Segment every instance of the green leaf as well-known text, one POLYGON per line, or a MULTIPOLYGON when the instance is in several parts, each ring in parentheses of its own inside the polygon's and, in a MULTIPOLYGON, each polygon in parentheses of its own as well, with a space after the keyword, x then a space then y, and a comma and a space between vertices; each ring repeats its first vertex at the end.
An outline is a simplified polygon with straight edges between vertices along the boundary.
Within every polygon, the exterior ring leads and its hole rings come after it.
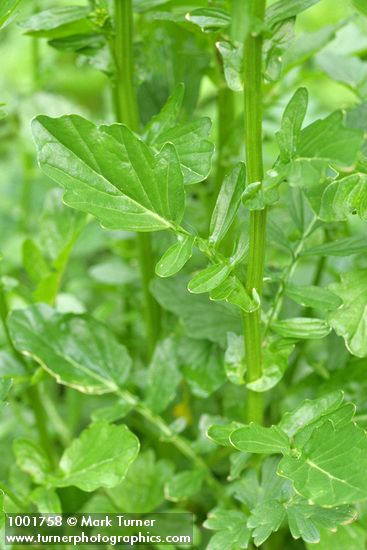
POLYGON ((211 127, 211 120, 208 118, 202 118, 179 124, 175 124, 170 128, 164 131, 157 137, 148 142, 155 150, 161 149, 166 144, 173 144, 175 150, 179 161, 184 183, 187 185, 198 183, 205 179, 209 174, 211 166, 211 160, 214 150, 214 145, 207 139, 210 133, 211 127))
POLYGON ((155 270, 156 274, 161 277, 170 277, 180 271, 191 257, 195 237, 189 236, 178 237, 178 242, 173 245, 166 251, 157 264, 155 270))
POLYGON ((291 18, 295 16, 319 2, 319 0, 280 0, 273 4, 267 9, 266 14, 266 23, 271 27, 287 19, 291 18))
POLYGON ((277 385, 283 377, 288 365, 288 360, 294 348, 294 345, 286 340, 277 340, 277 339, 268 343, 264 351, 263 358, 263 363, 262 376, 256 380, 253 381, 246 384, 246 387, 252 391, 259 392, 268 391, 277 385))
POLYGON ((116 392, 124 385, 130 371, 131 359, 125 347, 118 343, 107 327, 90 317, 84 315, 60 314, 45 304, 39 304, 23 310, 14 311, 9 318, 9 329, 15 346, 20 352, 32 357, 60 383, 67 385, 85 393, 98 394, 116 392))
POLYGON ((344 117, 342 111, 336 111, 324 119, 320 119, 305 128, 301 133, 297 151, 297 156, 305 158, 316 158, 326 160, 338 169, 345 171, 350 171, 354 166, 363 141, 363 132, 359 130, 348 128, 344 125, 344 117))
MULTIPOLYGON (((334 530, 330 532, 324 529, 320 530, 321 536, 320 541, 317 546, 318 550, 344 550, 348 547, 348 550, 365 550, 366 540, 367 536, 366 531, 360 524, 356 524, 355 524, 338 527, 337 531, 334 530)), ((314 545, 307 545, 307 550, 314 550, 314 545)))
POLYGON ((154 511, 161 505, 164 500, 164 484, 172 477, 173 471, 173 464, 166 460, 156 460, 153 451, 150 449, 139 455, 135 462, 131 466, 125 478, 122 483, 108 491, 108 493, 120 511, 127 512, 131 510, 139 510, 139 513, 148 513, 154 511))
POLYGON ((341 282, 332 284, 328 288, 342 299, 343 305, 338 310, 330 312, 328 318, 328 322, 338 335, 343 337, 346 345, 350 353, 359 357, 363 357, 367 356, 367 342, 366 335, 367 313, 367 274, 366 270, 357 270, 343 274, 341 278, 341 282))
POLYGON ((143 131, 143 139, 147 141, 150 145, 157 141, 164 132, 174 127, 180 112, 184 95, 184 85, 180 82, 176 87, 161 110, 157 115, 153 116, 143 131))
POLYGON ((58 514, 62 513, 62 508, 60 500, 56 492, 48 487, 39 487, 33 491, 30 496, 32 502, 36 504, 39 514, 58 514))
POLYGON ((84 491, 90 492, 102 487, 111 488, 119 484, 125 477, 130 466, 136 458, 139 450, 139 442, 136 436, 124 425, 110 425, 106 422, 100 421, 91 425, 79 435, 64 452, 60 461, 60 476, 53 478, 53 484, 58 487, 75 486, 84 491))
POLYGON ((333 310, 339 308, 343 303, 342 299, 332 292, 326 289, 315 286, 297 286, 289 284, 285 287, 285 294, 295 302, 305 307, 309 307, 324 310, 333 310))
POLYGON ((104 226, 113 229, 122 229, 134 231, 155 231, 176 227, 183 217, 185 196, 182 175, 175 149, 172 144, 166 144, 155 157, 150 149, 125 126, 117 124, 98 127, 80 116, 71 115, 58 118, 39 116, 33 121, 32 127, 40 164, 45 173, 65 188, 64 202, 70 206, 96 216, 104 226))
POLYGON ((364 1, 365 0, 353 0, 353 4, 360 12, 366 16, 367 16, 367 7, 364 1))
POLYGON ((22 23, 22 27, 26 29, 25 34, 42 38, 60 38, 70 36, 76 34, 89 34, 96 31, 90 19, 88 20, 89 8, 80 6, 65 6, 63 7, 55 8, 40 12, 33 15, 22 23))
POLYGON ((343 391, 334 391, 314 400, 305 400, 296 408, 290 412, 285 413, 280 422, 279 426, 289 437, 293 437, 301 430, 307 426, 314 423, 329 414, 339 409, 343 401, 343 391))
POLYGON ((330 333, 331 329, 327 323, 323 320, 314 318, 299 317, 301 318, 295 318, 278 321, 273 322, 271 326, 275 332, 285 338, 300 339, 321 339, 325 337, 330 333))
POLYGON ((216 46, 222 58, 225 78, 229 89, 235 92, 239 92, 243 91, 243 49, 242 44, 238 44, 234 45, 228 42, 221 41, 216 43, 216 46))
POLYGON ((154 354, 148 369, 148 382, 146 400, 146 405, 153 411, 157 413, 166 409, 169 404, 175 397, 177 387, 181 379, 177 364, 176 342, 171 338, 167 338, 157 344, 154 354), (161 383, 164 379, 164 384, 161 383))
POLYGON ((206 341, 195 340, 183 338, 180 343, 179 351, 180 357, 181 371, 193 394, 201 398, 207 398, 225 383, 225 374, 223 368, 223 356, 218 347, 206 341))
POLYGON ((213 425, 208 428, 207 434, 209 438, 219 445, 228 447, 232 446, 230 439, 231 434, 236 430, 240 428, 244 427, 244 425, 238 422, 234 421, 230 423, 226 423, 215 425, 213 425))
POLYGON ((285 163, 289 162, 296 153, 303 122, 306 114, 308 103, 308 91, 304 88, 299 88, 292 97, 287 106, 284 112, 279 132, 277 132, 276 137, 280 151, 280 160, 285 163))
POLYGON ((246 168, 244 163, 239 163, 225 178, 221 187, 211 219, 210 224, 210 229, 209 242, 217 246, 224 237, 232 224, 241 202, 241 197, 245 188, 246 172, 246 168))
POLYGON ((187 471, 181 472, 173 476, 165 485, 165 496, 167 500, 174 502, 186 501, 200 492, 204 477, 203 471, 199 470, 191 470, 187 471))
POLYGON ((365 236, 360 236, 356 236, 334 241, 308 248, 302 252, 302 256, 340 256, 342 257, 365 252, 367 249, 367 245, 365 236))
POLYGON ((14 12, 15 10, 22 0, 2 0, 0 7, 0 29, 4 28, 10 21, 9 19, 14 12))
POLYGON ((110 422, 114 422, 123 418, 133 409, 133 405, 127 402, 124 398, 120 398, 114 405, 103 407, 97 409, 92 412, 91 417, 93 421, 104 420, 110 422))
POLYGON ((190 12, 186 15, 186 19, 192 23, 200 27, 203 31, 208 32, 216 32, 226 28, 230 25, 231 21, 230 15, 226 12, 220 9, 214 8, 199 8, 190 12))
POLYGON ((238 510, 227 510, 218 508, 211 511, 203 525, 207 529, 213 530, 218 532, 211 538, 206 550, 235 550, 239 548, 247 548, 251 537, 251 531, 246 527, 247 520, 247 516, 242 512, 238 510))
POLYGON ((278 473, 286 478, 291 479, 296 491, 301 495, 320 506, 336 506, 353 503, 367 498, 367 480, 365 474, 367 466, 367 440, 366 433, 354 423, 350 422, 340 427, 335 427, 331 421, 326 421, 320 426, 314 430, 304 446, 296 456, 285 456, 279 464, 278 473))
POLYGON ((283 72, 287 72, 296 66, 302 65, 304 63, 336 37, 336 32, 345 24, 344 20, 333 25, 326 26, 315 32, 305 32, 297 35, 295 39, 284 53, 283 60, 283 72))
POLYGON ((316 59, 318 66, 332 79, 345 85, 349 88, 356 90, 358 94, 363 94, 365 83, 367 76, 367 65, 357 57, 342 55, 336 55, 332 52, 326 51, 319 54, 316 59))
POLYGON ((288 437, 278 426, 272 426, 269 428, 264 427, 254 423, 250 423, 250 424, 236 430, 231 433, 230 438, 231 444, 241 451, 254 453, 267 454, 275 454, 280 453, 287 454, 290 450, 290 442, 288 437))
POLYGON ((261 474, 261 483, 248 472, 237 485, 242 494, 240 500, 246 504, 252 511, 247 523, 248 527, 253 529, 252 535, 256 546, 263 544, 273 532, 278 531, 282 524, 287 520, 292 536, 296 539, 302 538, 306 542, 317 543, 320 539, 320 532, 325 528, 335 530, 336 526, 352 521, 355 517, 355 510, 349 506, 330 508, 323 508, 311 504, 301 497, 295 494, 289 481, 281 478, 277 474, 278 458, 272 457, 266 459, 263 463, 261 474))
POLYGON ((200 294, 205 292, 209 292, 219 286, 229 275, 231 271, 231 267, 227 264, 223 263, 211 265, 210 266, 196 274, 190 281, 187 288, 192 293, 196 294, 200 294))
POLYGON ((349 214, 356 214, 363 219, 367 219, 367 175, 363 174, 355 174, 333 181, 327 186, 322 196, 321 202, 321 206, 319 214, 320 219, 327 222, 338 221, 342 221, 346 220, 349 214))
POLYGON ((41 251, 37 245, 32 239, 29 238, 24 241, 22 249, 22 259, 23 265, 28 274, 30 278, 34 283, 38 283, 44 277, 50 273, 50 268, 43 256, 41 251))
POLYGON ((228 277, 214 289, 210 293, 210 299, 214 301, 225 301, 238 307, 246 312, 255 312, 259 307, 259 298, 254 288, 253 293, 253 297, 250 297, 242 283, 239 280, 237 276, 232 275, 228 277))
POLYGON ((13 449, 17 464, 21 470, 29 474, 34 482, 40 484, 46 483, 51 472, 51 466, 46 454, 41 447, 34 442, 27 439, 22 438, 20 439, 16 439, 13 444, 13 449))
POLYGON ((219 343, 222 347, 226 347, 226 333, 229 332, 239 333, 241 329, 241 316, 237 309, 226 304, 222 303, 210 303, 205 296, 190 294, 186 288, 187 281, 183 278, 177 277, 175 278, 163 280, 159 279, 154 280, 151 285, 151 290, 153 295, 163 308, 173 313, 178 316, 182 323, 188 336, 195 339, 207 339, 213 342, 219 343))

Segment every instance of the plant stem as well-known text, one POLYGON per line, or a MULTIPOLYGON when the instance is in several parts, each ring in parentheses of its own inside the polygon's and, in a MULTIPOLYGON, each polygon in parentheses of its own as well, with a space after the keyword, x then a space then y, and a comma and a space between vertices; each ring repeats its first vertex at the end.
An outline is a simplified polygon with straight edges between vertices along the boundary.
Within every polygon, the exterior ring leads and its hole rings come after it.
MULTIPOLYGON (((114 98, 115 102, 115 115, 118 122, 126 124, 131 130, 138 132, 140 127, 139 114, 133 79, 134 74, 133 53, 133 21, 132 0, 114 0, 115 35, 111 45, 115 64, 114 98)), ((140 232, 137 236, 138 254, 145 304, 145 318, 147 337, 147 349, 149 359, 152 354, 159 336, 160 328, 160 308, 150 292, 149 287, 150 282, 154 276, 154 258, 150 234, 140 232)))
POLYGON ((147 420, 150 424, 154 425, 163 436, 173 445, 204 474, 204 478, 208 486, 218 498, 220 500, 230 502, 230 498, 226 493, 221 483, 215 478, 204 460, 199 456, 195 452, 188 441, 173 431, 163 418, 153 412, 142 404, 136 396, 127 391, 122 391, 118 394, 134 407, 135 412, 147 420))
MULTIPOLYGON (((262 49, 263 39, 261 34, 255 35, 251 32, 245 41, 244 50, 244 79, 245 123, 246 157, 247 166, 248 184, 263 181, 262 126, 262 49)), ((251 294, 255 288, 260 298, 262 293, 262 285, 264 270, 266 230, 266 221, 267 213, 265 209, 258 211, 252 211, 250 215, 249 251, 246 287, 251 294)), ((261 377, 262 373, 262 345, 261 322, 261 309, 259 308, 256 312, 244 314, 244 333, 247 369, 247 382, 251 382, 261 377)), ((263 398, 261 393, 248 391, 247 406, 247 421, 253 421, 261 424, 263 420, 263 398)), ((266 0, 250 0, 250 14, 260 20, 264 20, 266 0)), ((244 1, 242 10, 246 11, 246 6, 244 1)))

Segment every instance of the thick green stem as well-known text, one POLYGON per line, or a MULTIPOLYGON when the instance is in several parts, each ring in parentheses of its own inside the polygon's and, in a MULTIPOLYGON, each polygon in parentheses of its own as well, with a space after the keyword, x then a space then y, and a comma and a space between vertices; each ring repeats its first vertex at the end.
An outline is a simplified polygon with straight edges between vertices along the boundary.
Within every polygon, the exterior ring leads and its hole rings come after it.
MULTIPOLYGON (((115 20, 115 34, 112 47, 116 71, 114 83, 115 114, 117 121, 125 124, 132 130, 138 132, 140 127, 139 114, 133 79, 134 68, 133 59, 133 16, 131 0, 114 0, 115 20)), ((138 253, 145 303, 145 317, 147 336, 147 348, 149 359, 152 354, 159 336, 160 328, 160 309, 149 290, 149 285, 154 275, 154 258, 150 234, 137 234, 138 253)))
MULTIPOLYGON (((244 54, 244 83, 245 117, 246 161, 247 165, 248 183, 263 182, 262 122, 262 35, 252 33, 245 39, 244 54)), ((261 298, 264 268, 266 229, 266 209, 259 211, 253 211, 250 215, 249 251, 246 287, 251 294, 254 288, 261 298)), ((261 314, 260 310, 244 315, 244 331, 247 371, 247 382, 251 382, 262 376, 262 349, 261 314)), ((249 391, 247 401, 247 420, 263 423, 263 398, 261 393, 249 391)), ((250 0, 250 9, 253 16, 260 20, 264 20, 266 0, 250 0)), ((245 2, 242 9, 246 9, 245 2)))

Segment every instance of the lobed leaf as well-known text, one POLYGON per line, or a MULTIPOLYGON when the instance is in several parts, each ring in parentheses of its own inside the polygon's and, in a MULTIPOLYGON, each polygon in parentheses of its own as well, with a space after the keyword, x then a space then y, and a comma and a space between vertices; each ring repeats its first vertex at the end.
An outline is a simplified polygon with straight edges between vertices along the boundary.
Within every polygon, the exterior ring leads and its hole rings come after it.
POLYGON ((124 125, 117 124, 98 127, 76 114, 57 118, 39 116, 34 120, 32 126, 40 164, 45 173, 65 188, 64 201, 70 206, 96 216, 104 226, 113 229, 122 229, 134 231, 155 231, 172 228, 179 224, 183 216, 185 197, 182 175, 176 152, 172 144, 166 144, 155 157, 150 149, 124 125))
POLYGON ((234 431, 230 434, 230 440, 233 446, 234 446, 241 451, 264 454, 276 454, 280 453, 287 454, 290 450, 290 442, 288 436, 277 426, 272 426, 268 428, 262 426, 254 423, 249 424, 234 431))

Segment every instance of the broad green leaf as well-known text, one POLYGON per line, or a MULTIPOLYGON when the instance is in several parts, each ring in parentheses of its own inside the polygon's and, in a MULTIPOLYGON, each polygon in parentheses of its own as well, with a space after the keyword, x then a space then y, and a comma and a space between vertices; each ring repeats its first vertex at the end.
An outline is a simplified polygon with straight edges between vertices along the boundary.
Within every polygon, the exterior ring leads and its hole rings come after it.
POLYGON ((230 438, 231 444, 241 451, 253 453, 268 454, 275 454, 279 453, 288 454, 290 447, 290 442, 288 437, 281 429, 276 426, 272 426, 268 428, 262 426, 251 422, 250 424, 236 430, 231 433, 230 438))
POLYGON ((240 163, 226 176, 221 187, 212 216, 210 223, 210 229, 209 242, 217 245, 224 238, 232 223, 240 205, 242 194, 245 188, 246 172, 246 168, 244 163, 240 163))
POLYGON ((281 127, 276 136, 276 137, 280 151, 280 160, 285 163, 289 162, 297 151, 297 146, 304 119, 306 114, 308 103, 308 91, 304 88, 299 88, 292 97, 285 110, 282 118, 281 127))
POLYGON ((201 398, 207 398, 222 386, 226 380, 223 365, 223 356, 221 350, 216 346, 206 341, 201 341, 183 338, 180 343, 179 348, 181 371, 193 394, 201 398))
POLYGON ((348 87, 363 93, 367 76, 367 65, 357 57, 342 55, 337 55, 331 52, 327 51, 319 53, 316 59, 317 63, 321 70, 327 74, 332 79, 342 83, 348 87))
POLYGON ((40 38, 60 38, 76 34, 89 34, 95 31, 91 20, 87 17, 90 11, 88 7, 76 6, 63 6, 65 7, 54 8, 44 11, 35 14, 22 23, 22 27, 26 29, 25 34, 32 36, 36 36, 40 38))
POLYGON ((170 402, 174 399, 177 387, 181 379, 177 364, 176 342, 171 338, 167 338, 159 342, 156 347, 155 351, 147 372, 148 380, 146 399, 146 405, 153 411, 157 413, 166 409, 170 402))
POLYGON ((275 332, 285 338, 300 339, 321 339, 325 337, 330 333, 331 329, 327 323, 323 320, 314 318, 299 317, 301 318, 294 318, 273 322, 271 326, 275 332))
POLYGON ((329 290, 315 286, 297 286, 289 284, 285 288, 285 294, 295 302, 305 307, 309 307, 324 310, 334 310, 341 306, 343 302, 341 298, 329 290))
POLYGON ((15 346, 20 352, 32 357, 60 383, 67 385, 85 393, 100 394, 118 391, 124 384, 130 371, 131 359, 125 347, 118 343, 108 327, 85 315, 60 314, 45 304, 39 304, 23 310, 17 310, 12 313, 9 319, 9 329, 15 346))
POLYGON ((305 400, 295 409, 289 412, 285 413, 280 422, 279 426, 289 437, 293 437, 294 435, 305 427, 317 421, 321 418, 339 409, 343 401, 343 391, 334 391, 314 400, 305 400))
POLYGON ((315 32, 309 32, 298 34, 295 39, 284 53, 283 58, 283 72, 287 72, 296 66, 301 65, 307 61, 311 57, 324 47, 336 37, 336 32, 346 23, 343 21, 335 24, 326 26, 315 32))
POLYGON ((363 174, 355 174, 333 181, 327 186, 322 196, 321 205, 319 216, 321 220, 328 222, 337 221, 342 221, 346 220, 349 214, 356 214, 363 219, 367 219, 367 175, 363 174))
POLYGON ((192 11, 187 14, 186 19, 192 23, 200 27, 203 31, 210 32, 215 32, 219 30, 227 28, 230 25, 231 21, 230 15, 226 12, 220 9, 214 8, 199 8, 192 11))
POLYGON ((314 430, 304 446, 297 455, 284 457, 280 462, 278 470, 279 474, 291 480, 297 492, 314 503, 323 506, 336 506, 353 503, 367 498, 367 480, 365 474, 367 463, 367 439, 365 431, 352 422, 340 427, 335 427, 332 422, 326 421, 320 426, 314 430))
POLYGON ((0 29, 4 28, 9 22, 9 19, 14 12, 15 10, 22 0, 2 0, 0 7, 0 29))
POLYGON ((155 270, 156 274, 161 277, 170 277, 180 271, 191 257, 194 241, 194 237, 188 236, 178 236, 178 242, 173 245, 166 251, 157 264, 155 270))
POLYGON ((64 452, 60 461, 60 475, 53 479, 53 484, 58 487, 75 486, 84 491, 90 492, 102 487, 111 488, 119 484, 125 477, 130 466, 136 458, 139 450, 139 439, 124 425, 113 425, 100 421, 91 425, 80 434, 64 452))
POLYGON ((237 335, 231 332, 227 333, 227 346, 224 358, 224 367, 228 380, 234 384, 241 385, 244 383, 243 377, 245 372, 245 359, 244 339, 242 335, 237 335))
POLYGON ((221 41, 216 43, 216 46, 222 58, 225 78, 228 86, 232 91, 237 92, 243 91, 243 49, 242 44, 238 44, 234 45, 228 42, 221 41))
POLYGON ((302 252, 302 256, 340 256, 342 257, 360 253, 366 252, 367 248, 367 244, 365 236, 356 236, 334 241, 308 248, 302 252))
POLYGON ((269 26, 272 27, 281 22, 285 20, 293 17, 316 4, 320 0, 280 0, 273 4, 267 9, 266 14, 266 21, 269 26))
POLYGON ((322 508, 311 503, 295 494, 289 481, 281 478, 277 474, 279 458, 271 457, 264 461, 261 474, 261 483, 251 477, 249 473, 241 480, 243 496, 248 492, 254 493, 250 503, 245 498, 244 503, 251 508, 251 514, 247 523, 248 527, 253 529, 252 535, 256 546, 263 544, 273 532, 277 531, 286 519, 292 535, 296 540, 300 538, 307 542, 317 543, 320 539, 320 532, 325 528, 334 530, 338 525, 350 522, 355 518, 355 510, 349 506, 344 506, 332 508, 322 508))
POLYGON ((177 277, 164 280, 158 279, 154 280, 151 285, 151 290, 154 296, 163 308, 173 313, 178 316, 182 323, 188 336, 195 339, 207 339, 213 342, 219 343, 222 347, 226 347, 226 332, 240 333, 241 329, 241 316, 239 310, 224 303, 210 303, 206 296, 194 295, 188 292, 186 287, 187 281, 183 278, 177 277))
POLYGON ((176 121, 179 115, 184 95, 184 86, 181 82, 175 89, 159 113, 152 118, 145 128, 142 136, 148 143, 152 144, 167 130, 175 126, 176 121))
POLYGON ((132 510, 139 510, 139 513, 148 513, 157 509, 162 503, 164 499, 164 484, 172 477, 173 471, 173 467, 172 463, 166 460, 156 460, 153 452, 151 449, 139 455, 135 462, 131 466, 125 478, 122 483, 107 492, 114 502, 119 510, 123 512, 129 512, 132 510))
POLYGON ((166 499, 175 502, 184 501, 194 496, 200 492, 204 477, 203 471, 199 470, 191 470, 182 472, 181 472, 173 476, 165 485, 165 495, 166 499))
POLYGON ((246 384, 246 387, 251 390, 257 392, 262 392, 270 390, 278 384, 283 377, 288 365, 289 357, 293 351, 294 345, 286 340, 278 340, 270 341, 265 347, 263 355, 263 363, 262 376, 256 380, 246 384))
POLYGON ((344 303, 338 310, 330 312, 328 318, 328 322, 338 335, 343 337, 346 345, 350 353, 359 357, 363 357, 367 356, 367 340, 366 336, 367 326, 367 270, 358 270, 344 273, 341 278, 341 282, 329 285, 330 290, 340 297, 344 303))
POLYGON ((211 538, 207 547, 207 550, 235 550, 239 548, 247 548, 251 537, 251 531, 247 527, 247 516, 242 512, 238 510, 227 510, 218 508, 211 511, 203 525, 207 529, 218 532, 211 538))
POLYGON ((202 118, 179 124, 175 124, 170 128, 161 133, 157 138, 149 143, 156 150, 160 149, 167 144, 173 144, 179 162, 183 177, 183 181, 187 185, 198 183, 202 181, 208 176, 211 166, 211 160, 214 150, 214 145, 208 139, 211 128, 211 120, 208 118, 202 118))
POLYGON ((301 131, 297 152, 297 156, 305 158, 316 158, 326 160, 338 169, 349 171, 354 167, 363 139, 363 132, 359 130, 348 128, 344 125, 344 117, 342 111, 336 111, 324 119, 319 119, 301 131))
POLYGON ((31 493, 30 497, 33 503, 36 504, 39 514, 58 514, 62 513, 62 508, 60 500, 56 492, 48 487, 39 487, 31 493))
POLYGON ((64 202, 70 206, 96 216, 104 226, 113 229, 122 229, 134 231, 155 231, 176 227, 183 217, 185 194, 180 166, 174 146, 168 142, 155 157, 150 149, 125 126, 117 124, 97 127, 77 114, 58 118, 39 116, 32 123, 40 164, 45 173, 65 188, 64 202))
POLYGON ((35 483, 42 484, 46 482, 51 472, 51 465, 43 449, 33 441, 22 438, 14 440, 13 449, 17 464, 21 470, 29 474, 35 483))
POLYGON ((230 439, 231 434, 236 430, 245 426, 235 421, 230 422, 232 423, 225 423, 221 424, 213 425, 208 428, 207 434, 209 438, 219 445, 229 447, 232 445, 230 439))
POLYGON ((210 292, 221 284, 229 275, 231 271, 231 266, 227 265, 229 264, 222 263, 211 265, 198 273, 191 279, 187 287, 190 292, 196 294, 200 294, 206 292, 210 292))

